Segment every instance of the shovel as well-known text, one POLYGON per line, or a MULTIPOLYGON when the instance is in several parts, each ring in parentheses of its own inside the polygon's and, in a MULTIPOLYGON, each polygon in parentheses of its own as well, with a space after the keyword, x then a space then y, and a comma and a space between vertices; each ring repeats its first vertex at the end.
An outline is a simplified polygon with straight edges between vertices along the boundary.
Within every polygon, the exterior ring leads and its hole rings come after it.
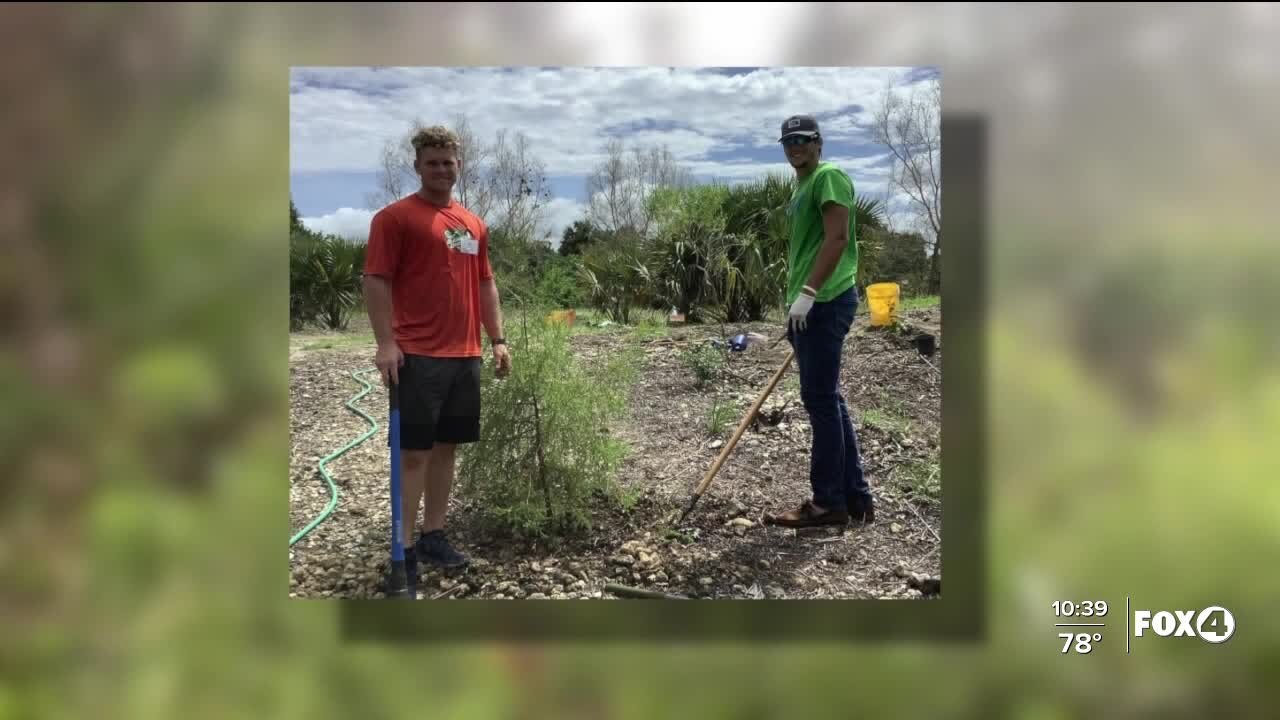
POLYGON ((400 417, 398 385, 394 382, 389 385, 390 407, 390 419, 389 424, 391 459, 390 467, 391 473, 392 536, 391 543, 391 568, 386 590, 387 597, 401 599, 414 599, 416 594, 407 585, 407 579, 402 542, 402 521, 400 447, 400 417))
POLYGON ((746 413, 729 442, 725 445, 718 458, 708 471, 698 486, 688 506, 681 515, 677 524, 681 524, 692 510, 738 442, 740 438, 755 417, 759 409, 771 393, 783 376, 793 360, 795 353, 793 349, 788 354, 784 362, 775 373, 769 383, 746 413))

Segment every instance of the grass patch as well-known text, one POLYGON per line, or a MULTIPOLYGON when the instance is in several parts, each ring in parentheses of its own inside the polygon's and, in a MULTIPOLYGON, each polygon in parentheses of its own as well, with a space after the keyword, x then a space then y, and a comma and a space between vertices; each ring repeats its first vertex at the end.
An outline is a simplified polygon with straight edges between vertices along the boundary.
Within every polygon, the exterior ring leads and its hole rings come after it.
POLYGON ((903 310, 914 310, 934 307, 940 305, 940 296, 936 295, 928 295, 926 296, 915 296, 902 298, 900 302, 900 308, 903 310))
MULTIPOLYGON (((924 309, 939 306, 941 300, 939 295, 922 295, 920 296, 905 296, 900 298, 897 310, 899 313, 908 311, 924 309)), ((859 316, 868 316, 870 312, 869 304, 864 297, 860 301, 856 313, 859 316)))
POLYGON ((895 479, 902 485, 909 489, 915 497, 936 502, 941 500, 941 467, 936 457, 925 460, 915 461, 897 468, 894 472, 895 479))
POLYGON ((375 341, 372 332, 358 332, 327 335, 309 336, 296 336, 299 347, 305 351, 313 351, 331 349, 342 349, 359 346, 374 345, 375 341))
POLYGON ((591 307, 575 308, 576 319, 573 328, 573 334, 588 334, 622 332, 629 332, 639 339, 665 336, 669 333, 665 313, 648 308, 633 308, 630 313, 630 324, 623 324, 613 320, 604 312, 591 307))
POLYGON ((784 375, 783 379, 779 382, 778 389, 785 393, 788 393, 798 398, 801 390, 799 374, 791 371, 794 367, 794 362, 792 368, 789 368, 789 372, 784 375))
POLYGON ((603 332, 617 327, 616 322, 605 328, 600 327, 601 323, 609 319, 605 313, 591 308, 576 308, 575 312, 576 317, 573 327, 573 334, 587 334, 603 332))
POLYGON ((716 378, 725 364, 724 353, 707 343, 698 343, 686 347, 680 354, 680 362, 691 374, 695 381, 695 386, 700 389, 704 388, 716 378))
POLYGON ((871 408, 863 412, 863 422, 866 426, 876 428, 890 434, 906 435, 911 427, 911 420, 889 411, 876 408, 871 408))
POLYGON ((641 341, 670 336, 670 327, 660 313, 652 312, 640 313, 640 319, 632 326, 632 338, 641 341))
POLYGON ((714 398, 707 417, 705 427, 709 436, 717 436, 730 426, 736 417, 738 412, 736 406, 729 402, 723 402, 718 398, 714 398))

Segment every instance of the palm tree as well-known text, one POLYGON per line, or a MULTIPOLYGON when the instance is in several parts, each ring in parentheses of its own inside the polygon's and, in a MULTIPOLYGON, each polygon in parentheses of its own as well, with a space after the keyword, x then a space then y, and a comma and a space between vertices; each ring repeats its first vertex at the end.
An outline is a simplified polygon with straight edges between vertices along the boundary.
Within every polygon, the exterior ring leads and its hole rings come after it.
POLYGON ((860 236, 863 229, 885 230, 885 206, 881 200, 859 195, 855 200, 855 228, 860 236))

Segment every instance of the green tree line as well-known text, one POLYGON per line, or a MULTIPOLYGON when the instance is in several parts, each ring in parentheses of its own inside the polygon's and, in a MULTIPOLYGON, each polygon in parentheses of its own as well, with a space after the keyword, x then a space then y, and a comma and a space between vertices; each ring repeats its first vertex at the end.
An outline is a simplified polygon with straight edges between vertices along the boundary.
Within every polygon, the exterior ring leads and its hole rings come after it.
MULTIPOLYGON (((558 251, 526 230, 498 224, 490 229, 490 255, 505 304, 568 308, 590 305, 617 322, 628 323, 634 308, 676 309, 691 322, 717 321, 740 322, 760 321, 784 302, 788 233, 785 211, 795 180, 775 173, 757 181, 736 185, 708 184, 658 188, 648 197, 649 229, 644 234, 628 226, 609 230, 585 217, 564 230, 558 251)), ((361 280, 366 245, 304 228, 291 201, 290 211, 291 327, 294 331, 310 326, 344 330, 352 314, 362 307, 361 280)), ((880 200, 858 196, 855 207, 860 286, 878 282, 898 282, 907 296, 929 292, 931 264, 924 238, 918 233, 892 232, 887 226, 884 207, 880 200)))

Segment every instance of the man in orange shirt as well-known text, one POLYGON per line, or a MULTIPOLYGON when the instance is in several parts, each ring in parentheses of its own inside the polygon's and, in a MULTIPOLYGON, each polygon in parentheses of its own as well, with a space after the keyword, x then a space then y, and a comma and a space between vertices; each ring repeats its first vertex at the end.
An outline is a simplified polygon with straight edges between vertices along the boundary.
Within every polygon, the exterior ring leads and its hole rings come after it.
POLYGON ((491 339, 498 378, 506 376, 512 363, 503 336, 499 298, 488 256, 488 229, 483 221, 453 199, 452 191, 460 172, 457 137, 445 127, 433 127, 417 132, 412 141, 421 189, 381 209, 372 219, 364 271, 364 295, 377 346, 375 362, 387 385, 396 384, 400 399, 403 544, 409 587, 416 586, 418 560, 447 568, 464 566, 469 561, 451 545, 444 532, 446 509, 454 478, 456 445, 479 440, 480 401, 481 325, 491 339), (412 537, 421 501, 424 506, 422 532, 415 543, 412 537))

